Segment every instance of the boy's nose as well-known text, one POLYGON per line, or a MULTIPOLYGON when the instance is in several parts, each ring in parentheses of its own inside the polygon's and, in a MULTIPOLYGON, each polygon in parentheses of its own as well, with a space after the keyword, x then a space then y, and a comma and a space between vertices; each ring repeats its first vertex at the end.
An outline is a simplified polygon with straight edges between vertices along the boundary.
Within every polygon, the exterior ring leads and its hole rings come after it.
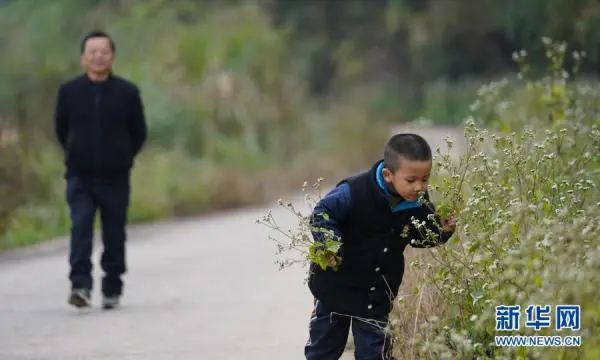
POLYGON ((427 186, 423 184, 419 185, 417 185, 416 190, 417 192, 421 192, 426 190, 427 186))

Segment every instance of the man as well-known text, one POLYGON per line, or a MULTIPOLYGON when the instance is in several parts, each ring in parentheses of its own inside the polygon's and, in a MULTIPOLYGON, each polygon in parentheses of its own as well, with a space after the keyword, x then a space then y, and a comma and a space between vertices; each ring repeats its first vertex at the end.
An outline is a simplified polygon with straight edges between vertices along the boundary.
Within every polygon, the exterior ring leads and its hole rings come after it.
POLYGON ((104 274, 102 281, 102 308, 111 309, 118 305, 123 289, 122 275, 126 272, 126 227, 130 193, 130 176, 134 161, 147 138, 147 127, 139 89, 132 83, 113 74, 112 68, 115 52, 115 43, 105 32, 95 31, 85 36, 81 44, 80 57, 85 73, 64 83, 59 87, 55 115, 55 127, 56 135, 65 155, 66 198, 70 209, 71 227, 69 260, 71 289, 68 303, 78 308, 89 307, 93 282, 91 257, 94 221, 97 209, 100 213, 103 247, 101 264, 104 274))

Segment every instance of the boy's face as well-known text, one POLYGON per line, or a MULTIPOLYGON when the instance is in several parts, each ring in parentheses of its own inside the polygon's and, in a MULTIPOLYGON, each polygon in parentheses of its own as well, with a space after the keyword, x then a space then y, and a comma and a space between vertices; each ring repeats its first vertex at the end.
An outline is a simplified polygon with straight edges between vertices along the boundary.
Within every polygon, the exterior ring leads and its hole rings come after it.
POLYGON ((432 166, 432 161, 414 161, 403 158, 399 158, 398 161, 397 169, 393 174, 391 170, 384 167, 383 172, 384 180, 400 195, 407 201, 417 201, 420 192, 427 190, 428 183, 432 166))

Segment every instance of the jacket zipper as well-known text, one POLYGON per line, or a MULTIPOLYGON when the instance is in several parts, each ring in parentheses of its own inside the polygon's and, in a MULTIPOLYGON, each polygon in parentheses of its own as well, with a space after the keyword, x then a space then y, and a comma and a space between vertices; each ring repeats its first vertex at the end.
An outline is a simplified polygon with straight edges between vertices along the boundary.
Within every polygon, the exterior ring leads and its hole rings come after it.
POLYGON ((100 163, 100 156, 101 146, 100 148, 101 143, 100 138, 101 140, 101 132, 100 134, 101 129, 99 109, 100 97, 100 88, 95 88, 94 102, 95 108, 94 114, 95 122, 95 127, 96 137, 95 135, 96 144, 94 158, 96 171, 101 170, 99 169, 100 163))

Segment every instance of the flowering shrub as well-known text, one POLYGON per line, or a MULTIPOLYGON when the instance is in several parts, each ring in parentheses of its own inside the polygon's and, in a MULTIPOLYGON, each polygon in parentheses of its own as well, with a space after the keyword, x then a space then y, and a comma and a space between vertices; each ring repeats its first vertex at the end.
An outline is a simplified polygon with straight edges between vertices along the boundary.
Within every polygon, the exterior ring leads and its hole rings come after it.
MULTIPOLYGON (((459 215, 458 231, 448 245, 421 252, 410 261, 411 270, 426 277, 415 291, 420 295, 428 285, 438 307, 431 307, 435 313, 422 314, 423 321, 415 318, 416 309, 401 297, 390 325, 398 340, 402 358, 434 359, 569 358, 598 358, 600 351, 600 306, 597 301, 600 291, 595 284, 600 283, 600 250, 596 242, 600 237, 600 193, 597 187, 600 176, 600 119, 597 102, 598 90, 571 80, 562 65, 566 55, 566 46, 546 39, 550 72, 545 78, 527 82, 522 71, 517 78, 523 86, 516 99, 502 98, 504 81, 483 89, 464 128, 468 149, 458 163, 453 163, 448 154, 439 154, 436 164, 441 173, 431 190, 439 200, 444 212, 456 210, 459 215), (582 306, 581 331, 560 335, 582 335, 582 348, 525 347, 519 348, 495 347, 494 335, 556 335, 553 326, 536 331, 525 329, 522 314, 520 330, 509 333, 496 332, 495 307, 499 305, 519 305, 523 310, 530 304, 546 305, 573 304, 582 306), (493 119, 491 129, 482 128, 482 113, 493 119), (407 335, 408 323, 418 325, 407 335)), ((516 58, 525 65, 523 51, 516 58)), ((579 60, 582 54, 574 53, 575 60, 579 60)))
MULTIPOLYGON (((447 154, 438 153, 435 160, 435 174, 429 193, 441 216, 456 212, 459 220, 456 233, 447 245, 425 250, 411 251, 408 274, 419 274, 420 280, 415 283, 415 300, 407 300, 409 278, 402 286, 388 328, 396 339, 395 352, 404 359, 600 359, 600 248, 597 243, 600 238, 600 192, 597 185, 600 180, 600 113, 598 107, 598 89, 572 79, 564 67, 567 54, 565 45, 544 39, 550 64, 548 74, 541 79, 527 80, 526 52, 514 56, 523 67, 516 80, 493 83, 481 90, 478 101, 472 106, 472 116, 465 121, 464 134, 467 144, 467 151, 456 163, 450 156, 452 142, 448 140, 449 150, 447 154), (536 331, 524 328, 522 317, 520 330, 504 334, 496 332, 495 307, 499 305, 519 305, 523 310, 529 305, 573 304, 581 306, 581 331, 565 332, 560 335, 582 335, 582 347, 523 347, 519 348, 497 347, 494 342, 494 335, 556 335, 553 325, 536 331)), ((326 266, 328 257, 339 247, 339 239, 332 239, 324 251, 314 251, 317 247, 310 234, 309 218, 297 211, 290 202, 280 202, 300 220, 294 230, 282 231, 269 212, 261 222, 279 231, 288 241, 277 241, 279 251, 296 250, 302 253, 304 263, 311 261, 326 266)), ((318 194, 305 197, 312 205, 319 198, 318 194)), ((584 54, 574 53, 575 67, 584 54)), ((293 263, 283 261, 282 268, 293 263)))
MULTIPOLYGON (((256 222, 275 230, 278 237, 269 235, 269 239, 275 242, 277 249, 277 254, 280 255, 290 251, 294 251, 300 254, 302 258, 287 257, 276 262, 281 270, 297 263, 305 266, 312 262, 318 265, 325 270, 328 266, 337 269, 342 260, 338 253, 341 245, 341 240, 330 230, 313 226, 311 222, 312 213, 304 214, 290 201, 280 199, 277 204, 290 212, 297 220, 296 228, 285 231, 275 218, 270 210, 260 219, 256 222), (315 241, 313 237, 312 233, 323 233, 323 242, 315 241)), ((321 188, 323 179, 319 178, 310 188, 306 182, 302 186, 305 200, 311 210, 322 196, 321 188)), ((329 216, 326 214, 314 214, 317 216, 329 216)))

